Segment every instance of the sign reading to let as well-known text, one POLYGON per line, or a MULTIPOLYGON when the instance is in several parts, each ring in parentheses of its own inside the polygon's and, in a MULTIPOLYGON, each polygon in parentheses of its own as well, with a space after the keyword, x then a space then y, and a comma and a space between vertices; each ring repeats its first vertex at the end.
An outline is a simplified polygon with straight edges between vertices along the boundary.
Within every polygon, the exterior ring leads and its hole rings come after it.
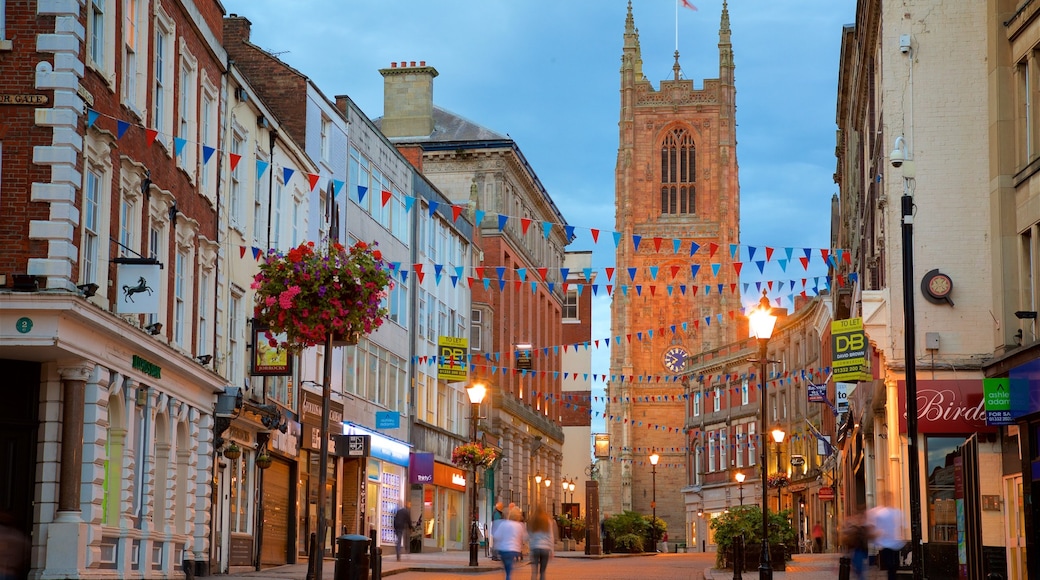
POLYGON ((438 336, 438 378, 450 382, 466 381, 468 377, 468 339, 445 336, 438 336))
POLYGON ((831 325, 832 359, 833 381, 857 381, 870 379, 867 352, 868 342, 863 327, 862 318, 854 318, 833 321, 831 325))

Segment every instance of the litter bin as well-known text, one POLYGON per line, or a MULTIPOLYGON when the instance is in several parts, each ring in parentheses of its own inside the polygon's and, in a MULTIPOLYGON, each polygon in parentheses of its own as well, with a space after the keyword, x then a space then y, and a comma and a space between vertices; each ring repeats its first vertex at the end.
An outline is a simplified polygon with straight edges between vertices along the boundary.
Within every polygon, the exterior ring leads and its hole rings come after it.
POLYGON ((337 537, 337 550, 334 580, 369 580, 369 558, 368 551, 369 539, 363 535, 353 534, 348 534, 337 537))

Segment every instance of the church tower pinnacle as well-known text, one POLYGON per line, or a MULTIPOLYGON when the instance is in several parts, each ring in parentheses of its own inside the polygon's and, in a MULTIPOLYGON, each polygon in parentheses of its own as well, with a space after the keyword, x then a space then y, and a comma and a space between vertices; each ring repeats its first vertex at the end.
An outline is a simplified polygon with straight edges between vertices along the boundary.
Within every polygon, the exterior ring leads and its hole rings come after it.
POLYGON ((739 278, 733 263, 739 260, 739 197, 735 129, 735 93, 728 7, 724 1, 719 34, 719 79, 704 79, 702 89, 695 89, 693 79, 683 79, 676 50, 670 79, 660 81, 658 88, 644 77, 638 31, 629 1, 625 25, 620 81, 619 139, 615 173, 616 231, 622 235, 615 254, 617 278, 612 305, 612 331, 619 339, 612 340, 606 414, 611 453, 610 462, 600 462, 601 512, 651 511, 650 498, 641 493, 652 485, 648 457, 655 450, 661 458, 657 468, 657 511, 677 540, 686 528, 684 500, 680 490, 692 483, 688 467, 692 450, 685 432, 685 388, 681 378, 688 358, 736 341, 739 332, 731 314, 740 311, 739 278))

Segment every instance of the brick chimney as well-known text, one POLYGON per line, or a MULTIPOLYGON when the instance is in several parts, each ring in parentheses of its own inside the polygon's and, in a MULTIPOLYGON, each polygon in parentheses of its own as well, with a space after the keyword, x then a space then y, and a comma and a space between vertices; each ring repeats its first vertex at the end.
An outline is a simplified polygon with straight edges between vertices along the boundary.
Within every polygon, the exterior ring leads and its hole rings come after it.
POLYGON ((420 61, 417 67, 415 61, 392 62, 390 68, 380 69, 380 73, 384 78, 384 110, 380 130, 388 137, 423 137, 431 135, 434 129, 433 114, 433 79, 439 74, 435 68, 427 66, 425 61, 420 61))
POLYGON ((247 18, 239 16, 236 14, 231 14, 223 20, 223 40, 225 44, 248 42, 250 38, 251 30, 251 23, 247 18))

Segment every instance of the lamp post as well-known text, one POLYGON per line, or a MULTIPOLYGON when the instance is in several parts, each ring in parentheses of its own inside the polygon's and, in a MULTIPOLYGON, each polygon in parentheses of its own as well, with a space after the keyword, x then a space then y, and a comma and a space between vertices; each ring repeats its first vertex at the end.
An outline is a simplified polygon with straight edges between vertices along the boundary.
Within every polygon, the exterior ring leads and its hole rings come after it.
POLYGON ((743 506, 743 484, 745 480, 746 476, 743 472, 736 472, 735 478, 738 484, 739 500, 740 505, 743 506))
MULTIPOLYGON (((758 363, 761 386, 759 395, 760 399, 761 428, 760 433, 766 433, 768 421, 766 400, 767 386, 766 376, 767 372, 767 346, 777 319, 772 313, 772 308, 764 289, 758 307, 749 314, 749 326, 752 337, 756 338, 759 343, 758 363)), ((768 446, 762 443, 760 468, 762 493, 762 532, 759 580, 772 580, 773 575, 770 560, 768 538, 768 491, 766 474, 768 470, 768 446)))
POLYGON ((652 535, 652 540, 655 553, 657 550, 656 523, 656 467, 660 458, 660 456, 654 451, 649 457, 652 467, 652 500, 651 504, 652 510, 652 525, 651 529, 652 535))
MULTIPOLYGON (((776 462, 778 476, 782 474, 782 444, 786 434, 781 428, 774 428, 771 433, 773 439, 776 444, 776 453, 777 457, 776 462)), ((782 486, 778 485, 777 487, 778 493, 778 503, 777 512, 782 511, 782 502, 781 498, 782 486)))
MULTIPOLYGON (((469 556, 469 566, 478 566, 478 541, 477 484, 477 468, 475 464, 472 469, 471 494, 471 502, 470 506, 471 516, 469 556)), ((471 414, 470 437, 472 441, 477 442, 477 424, 480 405, 488 390, 485 384, 477 382, 466 389, 471 405, 471 414)))

